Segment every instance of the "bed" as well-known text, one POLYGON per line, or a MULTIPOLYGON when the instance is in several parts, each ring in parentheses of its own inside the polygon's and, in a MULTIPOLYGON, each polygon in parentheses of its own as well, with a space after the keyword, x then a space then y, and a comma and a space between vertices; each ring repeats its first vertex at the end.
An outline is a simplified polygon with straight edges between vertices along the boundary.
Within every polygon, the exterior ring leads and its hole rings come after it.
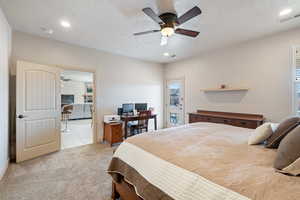
POLYGON ((107 172, 113 177, 113 187, 112 198, 117 199, 120 195, 123 200, 154 200, 158 199, 163 200, 217 200, 221 199, 230 200, 295 200, 300 198, 300 177, 287 176, 276 172, 272 166, 276 155, 276 150, 271 149, 267 149, 260 145, 251 146, 247 145, 247 139, 253 130, 221 124, 207 123, 195 123, 175 128, 171 128, 139 135, 130 138, 121 144, 115 152, 107 172))

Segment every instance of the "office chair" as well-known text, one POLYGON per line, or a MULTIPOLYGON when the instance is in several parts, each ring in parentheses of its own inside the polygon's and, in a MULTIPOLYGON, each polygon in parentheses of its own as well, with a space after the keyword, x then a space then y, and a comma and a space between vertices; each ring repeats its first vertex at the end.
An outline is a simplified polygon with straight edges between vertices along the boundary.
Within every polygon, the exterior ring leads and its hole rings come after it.
POLYGON ((137 124, 135 125, 131 125, 130 128, 130 133, 133 134, 139 134, 144 132, 148 132, 148 125, 149 119, 151 115, 151 111, 149 110, 145 110, 147 111, 140 111, 139 113, 139 117, 143 118, 141 119, 139 119, 137 124))

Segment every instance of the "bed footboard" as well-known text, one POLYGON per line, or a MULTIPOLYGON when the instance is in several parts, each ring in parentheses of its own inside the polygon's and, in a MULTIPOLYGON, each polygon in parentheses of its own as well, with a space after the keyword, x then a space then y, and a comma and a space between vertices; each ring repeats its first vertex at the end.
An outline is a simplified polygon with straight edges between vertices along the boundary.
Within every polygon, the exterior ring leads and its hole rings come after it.
POLYGON ((138 196, 135 191, 132 185, 129 184, 122 178, 120 182, 117 183, 113 181, 112 184, 112 194, 111 196, 112 200, 118 200, 120 197, 121 199, 122 200, 144 200, 138 196))

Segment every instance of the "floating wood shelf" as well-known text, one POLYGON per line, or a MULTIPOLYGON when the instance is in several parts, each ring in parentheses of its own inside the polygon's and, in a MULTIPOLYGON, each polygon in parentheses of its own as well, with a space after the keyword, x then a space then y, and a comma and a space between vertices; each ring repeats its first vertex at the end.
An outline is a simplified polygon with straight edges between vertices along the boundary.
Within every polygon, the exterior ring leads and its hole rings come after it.
POLYGON ((229 91, 227 92, 232 91, 247 91, 250 89, 248 88, 223 88, 225 89, 219 88, 214 88, 210 89, 203 89, 200 91, 209 92, 225 92, 229 91))

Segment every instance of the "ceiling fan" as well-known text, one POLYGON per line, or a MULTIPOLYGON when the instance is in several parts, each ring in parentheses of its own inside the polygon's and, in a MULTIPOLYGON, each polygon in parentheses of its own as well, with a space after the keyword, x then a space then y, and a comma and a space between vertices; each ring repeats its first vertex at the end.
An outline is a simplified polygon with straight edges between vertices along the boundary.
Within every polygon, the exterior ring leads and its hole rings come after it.
POLYGON ((148 7, 143 9, 143 12, 153 20, 159 24, 161 28, 159 29, 161 30, 152 30, 143 32, 135 33, 133 34, 136 36, 153 33, 160 32, 162 33, 161 45, 166 45, 167 43, 168 37, 172 36, 174 33, 183 35, 191 37, 197 37, 199 33, 200 32, 185 29, 177 28, 179 26, 202 13, 201 9, 199 7, 195 6, 195 7, 191 9, 184 14, 178 18, 177 14, 171 13, 164 13, 158 16, 152 9, 148 7))

